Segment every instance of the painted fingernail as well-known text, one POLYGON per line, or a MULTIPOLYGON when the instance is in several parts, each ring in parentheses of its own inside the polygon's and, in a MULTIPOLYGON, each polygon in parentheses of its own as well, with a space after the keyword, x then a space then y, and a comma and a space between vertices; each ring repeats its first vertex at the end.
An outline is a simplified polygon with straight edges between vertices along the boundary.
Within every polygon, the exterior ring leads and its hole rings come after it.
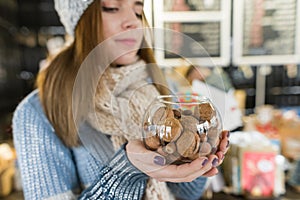
POLYGON ((216 153, 218 149, 215 147, 213 147, 211 151, 211 154, 215 154, 216 153))
POLYGON ((218 160, 219 159, 215 158, 212 163, 212 164, 214 167, 217 166, 218 162, 218 160))
POLYGON ((230 136, 230 132, 228 130, 227 134, 227 138, 231 137, 230 136))
POLYGON ((230 144, 229 139, 226 146, 226 148, 228 148, 230 144))
POLYGON ((221 161, 223 161, 225 157, 224 153, 223 155, 222 153, 221 161))
POLYGON ((158 165, 163 166, 165 165, 165 158, 161 156, 155 156, 154 159, 154 163, 158 165))
POLYGON ((202 164, 202 166, 205 166, 207 164, 208 160, 209 159, 205 159, 202 164))

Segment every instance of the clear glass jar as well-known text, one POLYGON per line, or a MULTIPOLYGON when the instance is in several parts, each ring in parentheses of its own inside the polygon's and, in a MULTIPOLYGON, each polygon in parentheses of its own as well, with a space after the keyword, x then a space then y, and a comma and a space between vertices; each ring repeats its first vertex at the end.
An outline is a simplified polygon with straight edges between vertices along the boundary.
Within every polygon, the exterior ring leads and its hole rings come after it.
POLYGON ((206 97, 194 95, 163 95, 157 97, 155 101, 151 103, 146 112, 143 121, 143 140, 146 147, 151 150, 156 151, 167 158, 167 163, 178 164, 189 162, 201 156, 206 156, 216 153, 220 140, 221 133, 223 128, 220 114, 212 102, 206 97))

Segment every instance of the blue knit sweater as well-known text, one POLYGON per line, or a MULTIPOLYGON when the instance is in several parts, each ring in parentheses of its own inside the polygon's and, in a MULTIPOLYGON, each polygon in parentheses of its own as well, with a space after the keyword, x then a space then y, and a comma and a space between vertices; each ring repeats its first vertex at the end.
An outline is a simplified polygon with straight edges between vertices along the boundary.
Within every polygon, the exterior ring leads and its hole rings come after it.
MULTIPOLYGON (((101 135, 101 140, 97 140, 99 149, 96 157, 83 146, 73 148, 69 148, 64 145, 56 135, 52 126, 47 119, 42 109, 37 90, 35 90, 21 102, 14 113, 13 120, 13 129, 14 143, 17 153, 18 163, 21 174, 24 194, 25 199, 35 200, 44 199, 106 199, 120 199, 124 200, 129 199, 142 199, 145 191, 148 176, 140 171, 131 164, 127 157, 124 146, 115 153, 112 144, 108 136, 98 132, 88 125, 81 129, 86 134, 91 134, 95 133, 101 135)), ((191 200, 200 198, 207 178, 201 177, 190 183, 168 183, 168 186, 173 194, 178 198, 191 200)))

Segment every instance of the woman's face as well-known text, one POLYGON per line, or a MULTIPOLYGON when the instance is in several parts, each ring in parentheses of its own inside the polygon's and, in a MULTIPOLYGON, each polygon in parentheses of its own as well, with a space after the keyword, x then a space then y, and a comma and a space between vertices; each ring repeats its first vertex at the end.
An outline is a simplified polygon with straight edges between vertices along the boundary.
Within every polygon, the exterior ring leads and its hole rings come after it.
POLYGON ((108 47, 115 59, 114 64, 120 65, 124 65, 133 63, 137 61, 138 57, 137 53, 141 45, 143 37, 142 22, 143 4, 143 0, 102 0, 101 4, 103 24, 103 31, 104 39, 107 40, 108 47))

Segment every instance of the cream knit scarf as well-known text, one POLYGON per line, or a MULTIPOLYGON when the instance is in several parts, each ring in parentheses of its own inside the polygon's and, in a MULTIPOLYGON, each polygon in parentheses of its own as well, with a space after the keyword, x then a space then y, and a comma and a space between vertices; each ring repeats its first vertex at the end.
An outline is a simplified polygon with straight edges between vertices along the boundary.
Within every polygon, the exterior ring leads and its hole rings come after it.
MULTIPOLYGON (((150 104, 159 94, 155 87, 147 82, 148 75, 146 69, 146 65, 144 61, 140 60, 134 64, 120 67, 111 67, 106 70, 99 82, 95 96, 95 109, 96 113, 95 115, 96 119, 88 119, 92 126, 101 132, 112 136, 111 139, 115 149, 119 149, 122 144, 129 140, 136 139, 141 139, 142 135, 142 122, 145 111, 150 104)), ((150 178, 147 184, 146 192, 144 198, 147 200, 169 200, 174 198, 169 192, 165 183, 156 181, 155 179, 150 178)))

